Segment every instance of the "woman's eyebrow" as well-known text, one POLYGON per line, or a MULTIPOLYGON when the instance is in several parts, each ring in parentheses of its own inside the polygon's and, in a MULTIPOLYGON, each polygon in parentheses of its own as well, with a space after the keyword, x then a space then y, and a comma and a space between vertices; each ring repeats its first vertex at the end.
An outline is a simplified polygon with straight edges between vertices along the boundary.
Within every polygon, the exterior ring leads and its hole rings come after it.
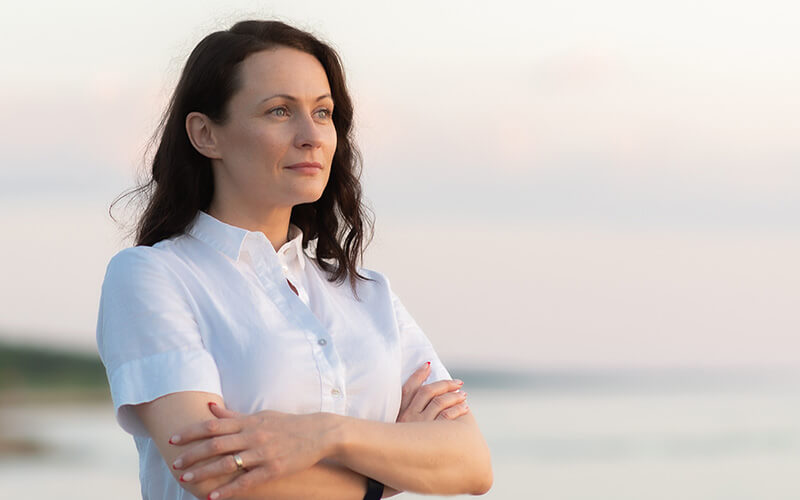
MULTIPOLYGON (((261 101, 262 103, 275 98, 279 97, 284 98, 288 100, 294 101, 298 101, 298 98, 287 94, 277 94, 266 98, 261 101)), ((332 98, 331 94, 327 93, 318 97, 315 102, 319 101, 326 98, 332 98)))

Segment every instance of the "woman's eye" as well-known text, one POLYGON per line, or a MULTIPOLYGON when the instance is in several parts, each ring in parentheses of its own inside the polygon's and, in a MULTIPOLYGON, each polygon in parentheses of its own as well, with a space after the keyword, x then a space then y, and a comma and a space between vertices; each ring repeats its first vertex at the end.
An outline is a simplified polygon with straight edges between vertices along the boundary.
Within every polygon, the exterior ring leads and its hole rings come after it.
MULTIPOLYGON (((280 107, 274 108, 268 111, 268 114, 272 114, 278 117, 285 117, 289 116, 289 110, 285 107, 280 107)), ((317 117, 320 119, 326 120, 330 118, 332 114, 332 110, 325 108, 317 111, 316 112, 317 117)))
POLYGON ((268 112, 275 115, 275 116, 284 117, 288 115, 288 110, 284 107, 279 107, 277 108, 273 108, 273 109, 268 112))

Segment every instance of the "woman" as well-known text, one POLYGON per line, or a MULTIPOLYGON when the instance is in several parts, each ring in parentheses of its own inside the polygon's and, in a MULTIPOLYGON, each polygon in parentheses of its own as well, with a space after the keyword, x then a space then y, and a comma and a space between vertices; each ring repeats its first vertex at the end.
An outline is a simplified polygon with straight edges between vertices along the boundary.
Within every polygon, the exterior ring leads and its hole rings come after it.
POLYGON ((332 49, 309 34, 279 22, 245 21, 204 38, 190 55, 160 127, 162 134, 152 167, 152 194, 138 226, 137 246, 118 252, 108 265, 101 296, 97 338, 121 426, 136 437, 144 499, 231 498, 376 499, 403 491, 449 494, 487 492, 492 482, 490 455, 457 381, 452 380, 428 341, 380 273, 358 267, 366 226, 358 178, 358 154, 351 136, 353 110, 338 57, 332 49))

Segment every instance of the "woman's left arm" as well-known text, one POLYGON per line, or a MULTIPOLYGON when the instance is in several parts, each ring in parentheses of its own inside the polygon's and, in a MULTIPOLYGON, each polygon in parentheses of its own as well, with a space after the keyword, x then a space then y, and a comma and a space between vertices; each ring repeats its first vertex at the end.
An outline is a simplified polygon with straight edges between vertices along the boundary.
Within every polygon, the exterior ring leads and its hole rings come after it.
MULTIPOLYGON (((212 411, 222 419, 212 432, 205 423, 192 426, 179 434, 181 443, 200 441, 197 445, 181 454, 179 458, 195 477, 204 479, 229 472, 230 454, 240 450, 246 473, 215 489, 213 498, 225 499, 237 496, 255 484, 271 481, 306 468, 307 464, 325 460, 376 480, 393 489, 428 494, 482 494, 488 491, 493 481, 489 450, 471 413, 461 411, 455 419, 386 423, 322 412, 313 414, 295 415, 267 410, 251 415, 242 415, 219 408, 212 411), (216 455, 222 458, 197 467, 198 462, 216 455)), ((420 398, 430 402, 429 393, 420 398)))
POLYGON ((377 480, 396 489, 421 493, 452 494, 485 494, 492 485, 493 477, 489 450, 480 432, 473 414, 469 412, 454 420, 438 420, 426 422, 396 423, 385 423, 331 414, 324 414, 334 423, 330 426, 328 447, 331 458, 352 470, 377 480))

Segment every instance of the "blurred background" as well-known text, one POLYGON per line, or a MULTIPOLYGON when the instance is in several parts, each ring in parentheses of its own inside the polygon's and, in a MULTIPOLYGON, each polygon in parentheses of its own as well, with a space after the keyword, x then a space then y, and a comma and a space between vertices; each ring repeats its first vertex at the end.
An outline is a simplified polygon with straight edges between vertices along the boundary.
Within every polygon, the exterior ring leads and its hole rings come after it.
POLYGON ((455 377, 464 378, 472 407, 493 452, 495 483, 487 499, 800 499, 796 474, 800 461, 800 306, 800 120, 800 8, 790 1, 644 1, 477 2, 177 1, 169 2, 13 2, 0 19, 0 107, 0 386, 0 485, 6 498, 140 499, 134 441, 116 425, 94 337, 101 281, 111 255, 132 243, 107 214, 112 199, 136 183, 146 145, 190 51, 204 36, 246 18, 277 18, 313 32, 340 50, 355 103, 357 135, 364 157, 363 183, 377 226, 364 266, 384 271, 455 377))

